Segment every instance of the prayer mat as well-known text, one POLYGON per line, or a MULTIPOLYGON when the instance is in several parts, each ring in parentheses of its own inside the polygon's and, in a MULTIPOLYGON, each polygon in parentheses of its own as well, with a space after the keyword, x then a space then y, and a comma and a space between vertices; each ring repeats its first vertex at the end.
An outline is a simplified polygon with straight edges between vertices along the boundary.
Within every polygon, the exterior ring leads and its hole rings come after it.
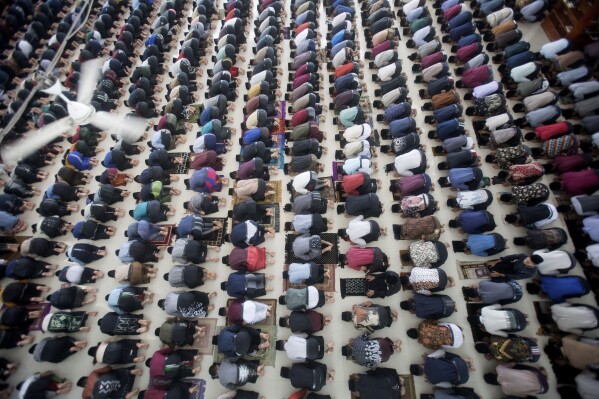
POLYGON ((187 174, 189 170, 190 158, 191 153, 189 152, 172 152, 174 153, 169 153, 169 158, 172 159, 179 157, 183 158, 183 162, 175 166, 177 167, 168 171, 172 174, 187 174))
MULTIPOLYGON (((258 204, 278 204, 282 202, 282 181, 280 180, 266 182, 273 187, 274 194, 267 195, 263 201, 257 201, 258 204)), ((237 195, 233 193, 231 202, 231 206, 234 206, 238 201, 237 195)), ((268 191, 272 190, 267 188, 267 192, 268 191)))
POLYGON ((475 342, 480 341, 491 336, 485 331, 483 325, 479 319, 480 314, 479 313, 482 308, 489 305, 481 303, 466 303, 466 307, 468 316, 468 321, 471 327, 473 338, 475 342))
POLYGON ((338 167, 343 165, 344 163, 344 161, 333 161, 332 164, 332 177, 334 181, 341 181, 343 176, 342 175, 342 174, 338 172, 338 167))
MULTIPOLYGON (((321 255, 321 257, 313 260, 312 261, 318 264, 337 264, 338 262, 339 247, 338 236, 336 233, 322 233, 320 236, 322 240, 330 242, 333 244, 333 248, 329 251, 321 255)), ((289 264, 292 263, 304 263, 305 261, 293 255, 292 246, 294 240, 300 235, 292 234, 287 234, 286 237, 285 251, 286 255, 285 263, 289 264)))
MULTIPOLYGON (((271 228, 275 229, 275 233, 280 231, 280 211, 279 204, 267 204, 265 208, 274 209, 274 216, 265 216, 262 220, 257 223, 265 228, 271 228)), ((233 227, 240 223, 234 221, 232 225, 233 227)))
MULTIPOLYGON (((278 169, 283 169, 285 160, 285 138, 284 121, 281 121, 282 127, 278 130, 283 130, 276 133, 270 134, 273 142, 273 148, 279 148, 279 156, 278 169)), ((278 164, 275 162, 271 161, 272 166, 278 164)))
POLYGON ((206 381, 202 379, 198 379, 200 380, 196 383, 196 389, 194 393, 190 396, 190 399, 203 399, 205 398, 206 388, 206 381))
MULTIPOLYGON (((277 299, 261 299, 257 298, 251 300, 261 303, 271 307, 271 315, 261 322, 251 326, 256 328, 260 328, 260 326, 276 326, 277 322, 276 309, 278 301, 277 299)), ((229 298, 226 303, 226 307, 229 308, 230 304, 235 300, 233 298, 229 298)), ((227 325, 231 325, 229 322, 227 325)))
POLYGON ((544 323, 542 321, 551 320, 551 307, 553 303, 550 301, 534 301, 533 303, 536 315, 540 325, 536 335, 550 336, 563 334, 559 329, 556 323, 552 321, 549 323, 544 323))
POLYGON ((410 374, 403 374, 405 375, 400 374, 399 377, 403 379, 403 383, 402 386, 405 390, 405 394, 400 397, 403 399, 416 399, 416 391, 414 381, 414 376, 410 374))
POLYGON ((367 292, 368 290, 365 278, 341 278, 340 281, 340 287, 341 295, 342 299, 348 296, 367 296, 367 292))
POLYGON ((37 303, 35 304, 26 305, 25 307, 29 312, 34 311, 41 311, 41 316, 32 320, 32 324, 29 327, 29 331, 42 331, 42 324, 45 316, 50 312, 51 308, 51 303, 37 303))
POLYGON ((185 122, 193 123, 197 123, 197 122, 202 111, 204 107, 203 104, 191 104, 184 108, 183 115, 184 119, 182 120, 185 122))
POLYGON ((207 222, 219 221, 223 224, 223 228, 214 231, 209 234, 199 241, 208 245, 217 246, 221 246, 224 242, 224 237, 227 233, 228 223, 228 218, 221 218, 203 217, 204 221, 207 222))
POLYGON ((192 347, 198 350, 198 353, 204 355, 208 355, 212 354, 213 349, 212 340, 212 336, 216 334, 217 318, 200 318, 196 320, 198 327, 206 327, 206 331, 204 336, 199 339, 195 341, 192 347))
MULTIPOLYGON (((404 284, 402 282, 402 289, 405 291, 412 291, 413 289, 413 288, 410 283, 404 284)), ((411 272, 400 272, 400 277, 401 277, 405 276, 409 278, 411 274, 411 272)))
POLYGON ((342 181, 336 181, 334 182, 335 192, 335 202, 346 202, 347 196, 343 191, 342 185, 342 181))
MULTIPOLYGON (((335 274, 336 264, 324 264, 325 271, 330 271, 331 278, 324 276, 324 283, 320 283, 313 285, 317 288, 327 292, 335 292, 335 274)), ((291 288, 302 288, 307 286, 304 284, 290 284, 288 279, 283 279, 283 292, 291 288)), ((289 266, 288 264, 284 264, 284 271, 288 270, 289 266)))
MULTIPOLYGON (((242 358, 249 361, 256 360, 260 361, 261 364, 274 367, 275 365, 277 351, 276 350, 276 326, 267 326, 253 325, 252 328, 259 329, 263 333, 269 334, 269 340, 270 346, 252 354, 242 356, 242 358)), ((214 344, 213 359, 214 362, 222 362, 224 359, 224 355, 218 352, 218 346, 214 344)), ((224 328, 224 326, 218 326, 215 335, 218 335, 224 328)))
POLYGON ((486 265, 486 261, 482 260, 476 261, 457 261, 459 275, 461 280, 474 279, 489 279, 489 270, 486 265))
MULTIPOLYGON (((330 177, 319 177, 319 180, 324 181, 324 180, 328 180, 330 182, 330 186, 324 187, 317 191, 319 191, 324 199, 329 200, 335 201, 335 191, 333 178, 329 176, 330 177)), ((299 196, 300 196, 300 194, 294 191, 293 191, 291 195, 291 201, 292 201, 299 196)))
POLYGON ((168 246, 171 244, 173 237, 173 229, 175 225, 173 224, 170 224, 166 225, 160 225, 160 227, 167 227, 169 232, 165 235, 160 235, 157 240, 149 241, 149 243, 158 246, 168 246))
POLYGON ((410 253, 409 249, 405 249, 407 250, 401 250, 399 251, 400 257, 400 262, 402 266, 404 266, 413 267, 414 265, 412 260, 406 261, 403 260, 403 256, 410 253))

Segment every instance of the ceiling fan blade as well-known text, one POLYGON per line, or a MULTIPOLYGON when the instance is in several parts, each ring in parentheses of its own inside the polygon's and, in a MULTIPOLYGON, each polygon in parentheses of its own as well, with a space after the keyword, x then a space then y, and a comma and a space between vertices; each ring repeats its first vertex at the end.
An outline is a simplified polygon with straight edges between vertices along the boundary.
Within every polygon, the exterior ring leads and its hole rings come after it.
POLYGON ((105 58, 97 58, 85 62, 81 64, 81 73, 78 85, 77 103, 78 102, 85 104, 90 104, 93 94, 96 89, 101 72, 102 67, 105 61, 105 58))
POLYGON ((120 138, 129 143, 137 142, 143 135, 148 126, 146 120, 141 118, 135 117, 123 116, 106 112, 100 111, 95 113, 91 123, 99 129, 109 131, 117 134, 120 138))
POLYGON ((9 144, 2 149, 2 159, 6 162, 11 163, 15 163, 27 157, 32 154, 75 126, 74 121, 69 117, 65 117, 47 125, 38 130, 30 132, 26 137, 13 144, 9 144))

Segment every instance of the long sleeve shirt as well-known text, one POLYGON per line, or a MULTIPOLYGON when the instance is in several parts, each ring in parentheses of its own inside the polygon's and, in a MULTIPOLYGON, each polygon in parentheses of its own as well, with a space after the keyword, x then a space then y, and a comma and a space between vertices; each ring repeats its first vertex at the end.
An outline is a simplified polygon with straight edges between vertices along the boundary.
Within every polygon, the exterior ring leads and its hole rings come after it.
POLYGON ((350 221, 349 225, 346 231, 351 241, 357 245, 362 246, 366 246, 366 241, 362 237, 370 233, 371 227, 369 221, 364 221, 364 217, 361 215, 350 221))
POLYGON ((484 307, 481 311, 480 321, 484 325, 487 332, 492 335, 497 335, 503 337, 507 337, 508 335, 504 330, 510 328, 509 317, 508 312, 501 310, 501 305, 497 304, 484 307))

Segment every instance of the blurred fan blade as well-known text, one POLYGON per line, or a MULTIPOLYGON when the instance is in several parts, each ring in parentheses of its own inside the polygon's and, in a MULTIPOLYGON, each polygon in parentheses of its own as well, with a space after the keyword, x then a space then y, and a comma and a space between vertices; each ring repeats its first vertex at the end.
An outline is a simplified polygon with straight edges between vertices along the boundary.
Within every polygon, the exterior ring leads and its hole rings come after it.
POLYGON ((69 117, 65 117, 47 125, 38 130, 29 132, 27 136, 13 144, 9 144, 2 149, 2 158, 4 161, 12 164, 29 156, 49 143, 74 126, 74 121, 69 117))
POLYGON ((129 143, 137 142, 143 135, 148 125, 145 119, 134 117, 123 116, 106 112, 100 111, 95 113, 91 123, 99 129, 109 131, 117 134, 120 138, 129 143))
POLYGON ((85 62, 81 64, 81 73, 77 89, 78 93, 77 98, 77 102, 89 105, 91 101, 93 94, 96 89, 101 72, 102 67, 105 61, 105 58, 97 58, 85 62))

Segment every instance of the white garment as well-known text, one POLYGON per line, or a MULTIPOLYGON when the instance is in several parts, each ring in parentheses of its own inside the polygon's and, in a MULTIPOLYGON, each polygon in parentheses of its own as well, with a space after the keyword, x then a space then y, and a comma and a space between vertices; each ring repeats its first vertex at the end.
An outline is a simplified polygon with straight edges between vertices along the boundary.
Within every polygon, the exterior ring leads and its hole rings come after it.
POLYGON ((502 330, 510 328, 508 312, 501 310, 501 305, 497 304, 484 307, 481 311, 480 322, 484 325, 485 329, 490 335, 496 335, 507 338, 508 334, 502 330))
POLYGON ((287 355, 289 359, 295 362, 302 362, 306 360, 306 340, 307 334, 292 334, 287 340, 284 346, 287 355))
POLYGON ((443 323, 439 323, 439 325, 448 327, 451 329, 453 337, 453 344, 451 345, 443 345, 444 348, 460 348, 463 343, 464 338, 463 333, 459 326, 456 325, 456 324, 444 322, 443 323))
POLYGON ((266 70, 254 75, 253 74, 250 80, 250 86, 253 86, 265 80, 266 76, 268 71, 266 70))
POLYGON ((332 21, 332 26, 335 27, 341 24, 347 20, 347 19, 351 19, 351 17, 349 13, 343 12, 345 13, 341 13, 335 16, 332 21))
POLYGON ((345 161, 343 165, 343 170, 346 174, 365 173, 369 175, 372 173, 371 163, 370 159, 363 159, 359 157, 355 157, 345 161))
POLYGON ((535 228, 540 228, 551 223, 557 219, 558 218, 558 214, 557 210, 555 206, 549 203, 542 204, 546 206, 550 209, 551 213, 550 217, 546 219, 541 220, 533 224, 535 228))
POLYGON ((429 34, 432 28, 431 26, 427 26, 423 28, 422 28, 416 32, 414 34, 412 38, 416 46, 417 47, 418 47, 426 43, 425 37, 429 34))
POLYGON ((599 81, 594 80, 590 80, 590 81, 575 83, 569 85, 568 87, 575 99, 576 100, 583 100, 585 95, 599 91, 599 81))
POLYGON ((566 303, 556 304, 551 306, 552 319, 555 321, 561 331, 582 335, 583 329, 593 328, 597 327, 598 321, 593 311, 589 308, 578 306, 574 307, 570 303, 564 302, 566 303))
POLYGON ((344 49, 336 53, 334 57, 333 56, 332 64, 334 68, 337 68, 342 65, 346 63, 347 59, 346 57, 346 53, 345 49, 344 49))
POLYGON ((402 176, 413 176, 411 169, 417 168, 420 165, 422 157, 420 150, 414 149, 409 152, 396 157, 394 163, 395 168, 398 174, 402 176))
POLYGON ((559 269, 567 269, 571 266, 572 262, 569 254, 565 251, 561 250, 557 250, 551 251, 547 249, 543 249, 532 252, 534 255, 538 255, 543 258, 543 262, 537 265, 537 269, 541 275, 556 275, 560 274, 559 269))
POLYGON ((193 144, 193 148, 192 148, 194 153, 201 153, 205 151, 205 138, 204 136, 200 136, 196 138, 193 144))
POLYGON ((300 194, 306 194, 309 192, 306 188, 306 187, 309 183, 311 179, 311 173, 310 171, 306 171, 299 174, 293 179, 292 184, 293 187, 296 192, 300 194))
POLYGON ((301 43, 302 43, 306 40, 308 40, 308 35, 310 31, 309 29, 305 29, 305 30, 301 32, 295 37, 294 42, 297 48, 298 47, 299 47, 301 43))
POLYGON ((494 116, 493 116, 486 119, 485 124, 486 126, 491 132, 495 130, 499 127, 511 121, 512 120, 510 115, 506 113, 498 115, 494 116))
POLYGON ((68 267, 66 274, 66 279, 70 282, 74 284, 78 284, 81 280, 81 276, 85 268, 79 265, 72 265, 68 267))
POLYGON ((392 63, 390 64, 385 66, 381 68, 379 68, 377 74, 379 81, 384 82, 391 80, 391 77, 395 74, 396 68, 396 63, 392 63))
POLYGON ((311 309, 315 308, 318 304, 319 300, 319 296, 318 289, 313 286, 309 286, 308 289, 308 300, 307 309, 311 309))
POLYGON ((554 59, 558 53, 566 49, 569 45, 569 41, 564 38, 558 40, 544 44, 539 51, 543 57, 549 60, 554 59))
POLYGON ((594 245, 587 246, 585 249, 587 253, 587 256, 592 263, 594 267, 599 267, 599 244, 592 244, 594 245))
POLYGON ((370 125, 366 123, 359 125, 354 125, 346 129, 343 134, 344 139, 348 142, 356 142, 368 139, 370 137, 372 129, 370 125))
POLYGON ((294 284, 300 284, 304 281, 310 277, 310 263, 291 263, 288 268, 288 277, 289 283, 294 284))
POLYGON ((257 225, 251 222, 252 221, 247 221, 245 222, 246 226, 246 241, 245 239, 246 244, 250 245, 250 239, 254 237, 254 236, 258 231, 257 225))
POLYGON ((370 224, 368 221, 364 221, 364 217, 361 215, 350 221, 349 225, 346 231, 351 241, 352 242, 362 247, 366 245, 366 241, 362 237, 370 233, 370 224))
POLYGON ((268 309, 268 306, 262 303, 248 300, 243 303, 242 310, 243 315, 242 316, 245 323, 250 324, 254 324, 259 322, 265 320, 267 316, 266 313, 268 309))
POLYGON ((404 13, 404 15, 406 15, 410 12, 417 8, 420 2, 420 0, 412 0, 407 3, 403 5, 402 9, 404 13))
POLYGON ((582 399, 596 399, 599 391, 599 381, 596 377, 596 373, 589 370, 585 370, 577 375, 575 379, 577 390, 582 399))
POLYGON ((496 81, 490 81, 492 82, 478 86, 477 87, 473 89, 473 97, 476 98, 483 98, 498 91, 498 89, 503 86, 500 82, 496 81))

